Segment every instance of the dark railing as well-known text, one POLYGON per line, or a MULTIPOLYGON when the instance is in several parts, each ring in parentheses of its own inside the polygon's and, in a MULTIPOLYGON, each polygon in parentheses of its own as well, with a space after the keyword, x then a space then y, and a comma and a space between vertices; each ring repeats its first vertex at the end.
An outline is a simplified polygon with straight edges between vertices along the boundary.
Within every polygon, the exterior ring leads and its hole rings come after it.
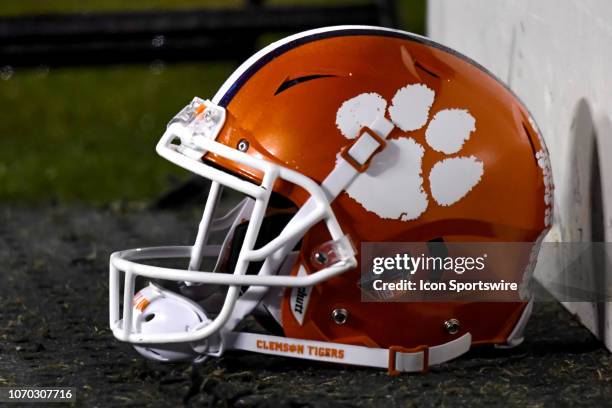
POLYGON ((241 60, 254 52, 256 41, 261 34, 294 32, 317 27, 341 24, 370 24, 392 26, 396 24, 394 1, 382 0, 371 3, 336 6, 294 6, 276 7, 261 5, 256 1, 250 0, 245 7, 230 9, 210 9, 99 13, 63 14, 11 17, 0 18, 0 66, 24 67, 33 66, 103 65, 107 64, 151 62, 155 60, 172 61, 241 60))

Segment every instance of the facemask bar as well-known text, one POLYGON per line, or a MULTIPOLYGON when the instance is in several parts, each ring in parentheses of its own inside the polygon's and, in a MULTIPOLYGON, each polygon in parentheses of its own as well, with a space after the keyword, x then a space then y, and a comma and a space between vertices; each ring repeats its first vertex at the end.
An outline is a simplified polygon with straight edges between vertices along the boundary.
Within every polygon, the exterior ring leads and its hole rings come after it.
MULTIPOLYGON (((194 244, 190 258, 190 262, 188 268, 189 271, 199 271, 203 255, 202 251, 206 242, 208 241, 209 233, 212 228, 209 228, 213 219, 214 209, 216 208, 221 195, 222 188, 219 183, 214 182, 211 185, 205 206, 203 215, 199 225, 195 243, 194 244)), ((191 282, 185 282, 189 285, 191 282)))
POLYGON ((225 110, 209 102, 196 99, 172 121, 156 147, 157 152, 166 159, 194 173, 211 180, 212 184, 194 246, 182 246, 145 248, 116 252, 111 255, 109 288, 110 306, 110 325, 115 336, 120 340, 138 344, 161 343, 198 342, 217 332, 228 322, 237 303, 241 286, 262 287, 306 287, 315 285, 358 265, 351 244, 340 228, 324 190, 311 179, 293 170, 251 156, 214 141, 225 121, 225 110), (136 333, 133 329, 133 301, 136 276, 175 281, 229 286, 224 303, 219 313, 213 320, 190 332, 149 334, 136 333), (223 185, 252 197, 255 202, 243 244, 233 274, 198 271, 203 256, 218 256, 221 247, 205 245, 212 226, 223 222, 211 219, 223 185), (278 276, 271 273, 279 266, 285 256, 310 228, 320 221, 324 222, 341 255, 335 263, 307 276, 278 276), (275 181, 279 178, 299 186, 310 194, 309 200, 301 207, 278 237, 258 249, 254 247, 275 181), (201 159, 207 151, 260 171, 264 174, 261 185, 249 182, 205 164, 201 159), (146 265, 137 261, 160 258, 190 258, 189 269, 185 270, 146 265), (245 275, 250 262, 265 261, 261 273, 257 275, 245 275), (120 272, 125 273, 123 297, 123 313, 120 314, 120 272), (181 142, 179 146, 173 143, 177 137, 181 142))

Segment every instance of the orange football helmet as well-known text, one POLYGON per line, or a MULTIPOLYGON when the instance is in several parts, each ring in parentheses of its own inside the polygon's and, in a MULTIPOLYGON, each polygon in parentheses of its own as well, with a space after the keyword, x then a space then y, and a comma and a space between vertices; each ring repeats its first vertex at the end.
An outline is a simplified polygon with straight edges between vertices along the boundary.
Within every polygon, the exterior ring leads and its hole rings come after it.
POLYGON ((531 302, 361 302, 359 248, 366 242, 533 242, 532 258, 508 259, 505 267, 521 275, 530 273, 540 241, 550 225, 553 189, 546 147, 531 117, 517 97, 485 69, 467 57, 423 37, 396 30, 365 26, 341 26, 318 29, 290 36, 263 49, 237 68, 211 101, 196 98, 173 119, 157 147, 160 156, 213 181, 195 243, 192 247, 168 247, 122 251, 110 256, 110 323, 116 338, 133 343, 141 354, 157 360, 196 360, 234 348, 300 358, 388 368, 390 372, 417 371, 458 356, 475 344, 517 345, 531 310, 531 302), (243 192, 247 197, 221 219, 212 217, 223 186, 243 192), (135 261, 164 257, 190 257, 188 270, 141 264, 135 261), (255 314, 271 334, 235 331, 238 324, 248 315, 255 314), (136 276, 180 282, 178 293, 153 282, 137 293, 136 276), (209 244, 209 238, 215 229, 227 230, 222 245, 209 244), (216 260, 212 272, 202 271, 202 261, 209 256, 216 260))

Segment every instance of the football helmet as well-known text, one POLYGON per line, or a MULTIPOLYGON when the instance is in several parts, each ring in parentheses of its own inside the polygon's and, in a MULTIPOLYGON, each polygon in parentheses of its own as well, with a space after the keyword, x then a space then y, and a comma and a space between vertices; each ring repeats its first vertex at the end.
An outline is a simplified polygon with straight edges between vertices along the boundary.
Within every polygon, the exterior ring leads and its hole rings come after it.
POLYGON ((528 276, 541 241, 551 222, 552 184, 546 147, 531 117, 517 97, 484 68, 463 55, 423 37, 402 31, 370 26, 337 26, 303 32, 273 43, 252 56, 231 75, 211 100, 195 98, 171 120, 155 149, 164 158, 212 182, 193 246, 142 248, 113 253, 110 258, 110 325, 116 338, 133 344, 142 355, 158 361, 199 360, 235 349, 321 361, 385 368, 391 373, 421 371, 465 353, 474 344, 514 345, 518 344, 531 311, 531 302, 361 302, 359 249, 364 242, 532 242, 532 260, 508 259, 508 266, 528 276), (220 218, 215 216, 223 187, 241 192, 246 197, 220 218), (156 264, 151 259, 184 258, 187 268, 156 264), (251 315, 267 330, 245 330, 245 318, 251 315), (211 238, 224 230, 217 244, 211 238))

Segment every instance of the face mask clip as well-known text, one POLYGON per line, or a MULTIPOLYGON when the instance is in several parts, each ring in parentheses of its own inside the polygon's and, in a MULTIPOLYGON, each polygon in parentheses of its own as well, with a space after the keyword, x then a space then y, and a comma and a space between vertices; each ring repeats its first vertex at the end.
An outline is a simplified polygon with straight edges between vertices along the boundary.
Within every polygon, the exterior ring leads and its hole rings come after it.
POLYGON ((191 131, 189 135, 187 132, 180 134, 181 144, 189 148, 196 148, 197 146, 191 139, 194 137, 203 137, 214 141, 223 127, 226 117, 226 112, 224 108, 206 100, 196 97, 186 106, 169 122, 167 127, 170 128, 173 124, 178 123, 191 131))
POLYGON ((334 264, 342 262, 353 257, 356 252, 352 243, 348 235, 344 235, 340 239, 327 241, 314 249, 311 254, 311 260, 313 264, 319 266, 320 268, 324 268, 334 264))

